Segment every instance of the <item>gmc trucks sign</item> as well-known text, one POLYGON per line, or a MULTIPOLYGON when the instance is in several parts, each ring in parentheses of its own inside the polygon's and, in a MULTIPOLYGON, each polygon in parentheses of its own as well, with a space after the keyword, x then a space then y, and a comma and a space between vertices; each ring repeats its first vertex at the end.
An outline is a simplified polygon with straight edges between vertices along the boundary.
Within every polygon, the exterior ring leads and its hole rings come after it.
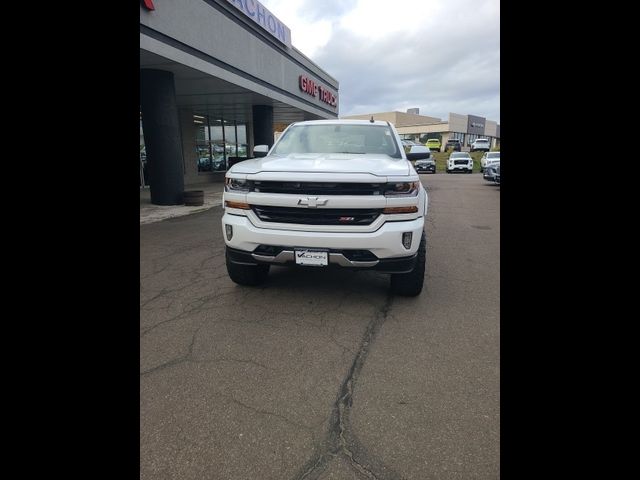
POLYGON ((316 83, 311 79, 303 75, 299 75, 299 82, 300 90, 309 95, 314 97, 318 97, 322 101, 333 107, 337 107, 337 99, 335 95, 329 90, 322 86, 316 83))

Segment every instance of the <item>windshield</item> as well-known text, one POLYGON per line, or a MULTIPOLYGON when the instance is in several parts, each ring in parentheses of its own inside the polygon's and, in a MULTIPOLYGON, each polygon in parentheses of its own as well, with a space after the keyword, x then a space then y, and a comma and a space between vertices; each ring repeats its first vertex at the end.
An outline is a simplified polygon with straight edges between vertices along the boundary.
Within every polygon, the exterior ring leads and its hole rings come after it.
POLYGON ((500 158, 500 152, 496 152, 494 153, 488 153, 487 158, 500 158))
POLYGON ((391 130, 388 126, 382 125, 327 124, 302 124, 292 126, 285 132, 271 153, 271 155, 286 155, 294 153, 338 153, 361 154, 385 154, 395 158, 402 158, 400 151, 395 141, 391 130))
POLYGON ((488 143, 488 140, 482 139, 478 139, 477 141, 476 139, 476 143, 488 143))
POLYGON ((462 153, 452 153, 450 157, 450 158, 454 159, 455 158, 463 158, 465 159, 470 158, 468 154, 464 152, 462 153))

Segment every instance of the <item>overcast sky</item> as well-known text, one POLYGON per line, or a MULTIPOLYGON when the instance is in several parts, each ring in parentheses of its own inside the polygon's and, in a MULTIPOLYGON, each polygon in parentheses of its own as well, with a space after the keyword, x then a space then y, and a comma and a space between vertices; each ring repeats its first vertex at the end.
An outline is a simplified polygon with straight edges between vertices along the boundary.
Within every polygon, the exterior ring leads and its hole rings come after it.
POLYGON ((403 111, 418 106, 420 114, 448 119, 449 112, 478 115, 500 123, 500 73, 499 0, 259 0, 291 30, 292 44, 332 76, 339 81, 339 116, 389 111, 403 111))

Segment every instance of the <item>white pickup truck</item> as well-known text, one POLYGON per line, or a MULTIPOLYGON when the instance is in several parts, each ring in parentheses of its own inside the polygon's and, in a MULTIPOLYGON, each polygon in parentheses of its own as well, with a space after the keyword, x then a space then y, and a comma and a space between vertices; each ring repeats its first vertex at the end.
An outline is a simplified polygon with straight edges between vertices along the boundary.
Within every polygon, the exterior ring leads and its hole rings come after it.
POLYGON ((425 271, 426 251, 425 218, 428 207, 427 193, 410 161, 426 158, 427 153, 405 153, 395 127, 388 122, 359 120, 319 120, 294 123, 287 128, 268 152, 267 146, 256 146, 253 154, 258 157, 235 164, 226 174, 222 226, 226 248, 226 265, 231 280, 242 285, 257 285, 266 280, 271 265, 296 266, 302 268, 324 268, 332 266, 357 269, 373 269, 391 275, 390 290, 397 295, 416 296, 422 291, 425 271))

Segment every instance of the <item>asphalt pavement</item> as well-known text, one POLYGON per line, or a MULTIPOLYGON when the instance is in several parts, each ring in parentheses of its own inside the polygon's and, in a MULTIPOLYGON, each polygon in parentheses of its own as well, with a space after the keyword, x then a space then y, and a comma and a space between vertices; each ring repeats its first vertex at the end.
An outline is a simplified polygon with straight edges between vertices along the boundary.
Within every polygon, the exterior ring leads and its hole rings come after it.
POLYGON ((268 282, 259 288, 239 287, 229 279, 225 268, 220 206, 211 206, 206 211, 141 225, 140 398, 140 479, 499 479, 500 442, 499 281, 500 190, 477 174, 422 174, 421 178, 429 193, 427 268, 424 292, 416 298, 395 297, 388 293, 388 276, 372 272, 272 267, 268 282))

